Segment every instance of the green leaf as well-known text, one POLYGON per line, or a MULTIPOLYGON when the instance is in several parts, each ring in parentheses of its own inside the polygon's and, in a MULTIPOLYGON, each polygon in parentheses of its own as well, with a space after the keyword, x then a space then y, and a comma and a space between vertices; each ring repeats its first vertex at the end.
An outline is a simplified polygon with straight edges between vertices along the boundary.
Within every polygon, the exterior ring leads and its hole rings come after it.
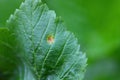
POLYGON ((4 27, 0 27, 0 80, 7 80, 12 76, 14 75, 14 70, 18 67, 16 66, 20 63, 17 63, 20 61, 17 60, 17 56, 13 54, 15 54, 15 53, 11 45, 9 45, 13 43, 10 42, 12 38, 9 34, 9 30, 8 29, 4 27))
MULTIPOLYGON (((13 46, 15 50, 19 50, 17 52, 17 54, 22 54, 23 58, 24 56, 23 62, 26 64, 28 64, 27 68, 31 68, 27 70, 31 70, 32 74, 35 74, 36 80, 82 80, 84 75, 86 64, 86 56, 80 51, 80 47, 78 43, 76 38, 75 38, 74 34, 66 30, 64 25, 63 22, 60 17, 57 17, 56 19, 56 15, 54 11, 53 10, 49 10, 46 4, 43 3, 39 0, 25 0, 25 2, 21 4, 20 8, 15 11, 14 15, 11 15, 10 19, 7 21, 7 25, 9 29, 15 40, 14 40, 16 43, 17 44, 13 46)), ((30 79, 28 80, 32 80, 34 79, 30 79)), ((25 80, 27 79, 22 79, 25 80)))
POLYGON ((29 79, 34 80, 33 74, 31 73, 30 68, 29 69, 25 63, 24 63, 22 59, 24 58, 20 57, 21 55, 16 52, 17 51, 19 50, 14 49, 13 45, 17 43, 13 40, 15 40, 12 35, 8 29, 9 28, 4 27, 0 27, 0 80, 31 80, 29 79))

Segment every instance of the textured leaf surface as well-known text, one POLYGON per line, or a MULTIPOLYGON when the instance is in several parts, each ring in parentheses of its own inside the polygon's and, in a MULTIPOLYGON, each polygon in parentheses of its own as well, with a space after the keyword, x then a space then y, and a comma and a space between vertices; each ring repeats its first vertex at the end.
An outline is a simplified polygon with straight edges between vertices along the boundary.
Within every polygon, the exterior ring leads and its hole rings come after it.
MULTIPOLYGON (((86 64, 86 58, 84 54, 80 51, 80 47, 78 44, 77 40, 73 34, 65 29, 62 21, 60 18, 56 18, 56 15, 54 11, 48 9, 48 8, 45 4, 38 0, 25 0, 25 2, 21 4, 20 9, 17 9, 14 14, 15 15, 11 15, 10 19, 7 22, 8 27, 9 25, 9 29, 15 38, 15 42, 17 42, 17 45, 13 48, 17 50, 20 49, 18 53, 23 55, 27 63, 30 67, 32 72, 36 74, 35 75, 37 78, 37 80, 82 80, 83 78, 84 73, 86 64)), ((28 80, 33 80, 32 78, 28 80)))

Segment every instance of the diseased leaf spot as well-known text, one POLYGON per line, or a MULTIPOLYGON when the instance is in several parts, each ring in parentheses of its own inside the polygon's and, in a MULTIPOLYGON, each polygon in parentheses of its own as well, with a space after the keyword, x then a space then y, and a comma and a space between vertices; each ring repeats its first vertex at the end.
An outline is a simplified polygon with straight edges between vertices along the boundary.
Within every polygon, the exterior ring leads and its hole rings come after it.
POLYGON ((53 44, 54 42, 54 36, 52 35, 48 35, 47 37, 47 41, 49 44, 53 44))

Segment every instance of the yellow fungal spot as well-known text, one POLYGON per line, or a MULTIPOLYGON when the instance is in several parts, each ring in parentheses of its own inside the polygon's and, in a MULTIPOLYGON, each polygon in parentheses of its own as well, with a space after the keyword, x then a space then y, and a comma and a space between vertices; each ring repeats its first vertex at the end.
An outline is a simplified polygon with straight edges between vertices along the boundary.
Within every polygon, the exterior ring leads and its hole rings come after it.
POLYGON ((48 35, 47 40, 47 41, 49 44, 53 44, 54 42, 54 36, 52 35, 48 35))

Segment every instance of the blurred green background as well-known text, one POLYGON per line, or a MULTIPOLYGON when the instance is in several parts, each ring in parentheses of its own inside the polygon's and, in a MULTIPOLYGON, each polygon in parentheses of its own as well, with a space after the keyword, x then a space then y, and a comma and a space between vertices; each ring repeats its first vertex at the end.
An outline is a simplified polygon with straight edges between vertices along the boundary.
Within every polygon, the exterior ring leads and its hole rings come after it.
MULTIPOLYGON (((120 80, 120 0, 46 0, 47 3, 50 9, 55 10, 57 14, 57 16, 62 16, 63 20, 64 20, 68 30, 73 32, 78 38, 79 42, 81 45, 81 50, 84 52, 86 52, 88 59, 88 65, 84 80, 120 80)), ((20 4, 23 0, 0 0, 0 27, 6 26, 5 25, 5 23, 8 18, 9 18, 10 14, 14 12, 16 8, 18 8, 20 4)))

